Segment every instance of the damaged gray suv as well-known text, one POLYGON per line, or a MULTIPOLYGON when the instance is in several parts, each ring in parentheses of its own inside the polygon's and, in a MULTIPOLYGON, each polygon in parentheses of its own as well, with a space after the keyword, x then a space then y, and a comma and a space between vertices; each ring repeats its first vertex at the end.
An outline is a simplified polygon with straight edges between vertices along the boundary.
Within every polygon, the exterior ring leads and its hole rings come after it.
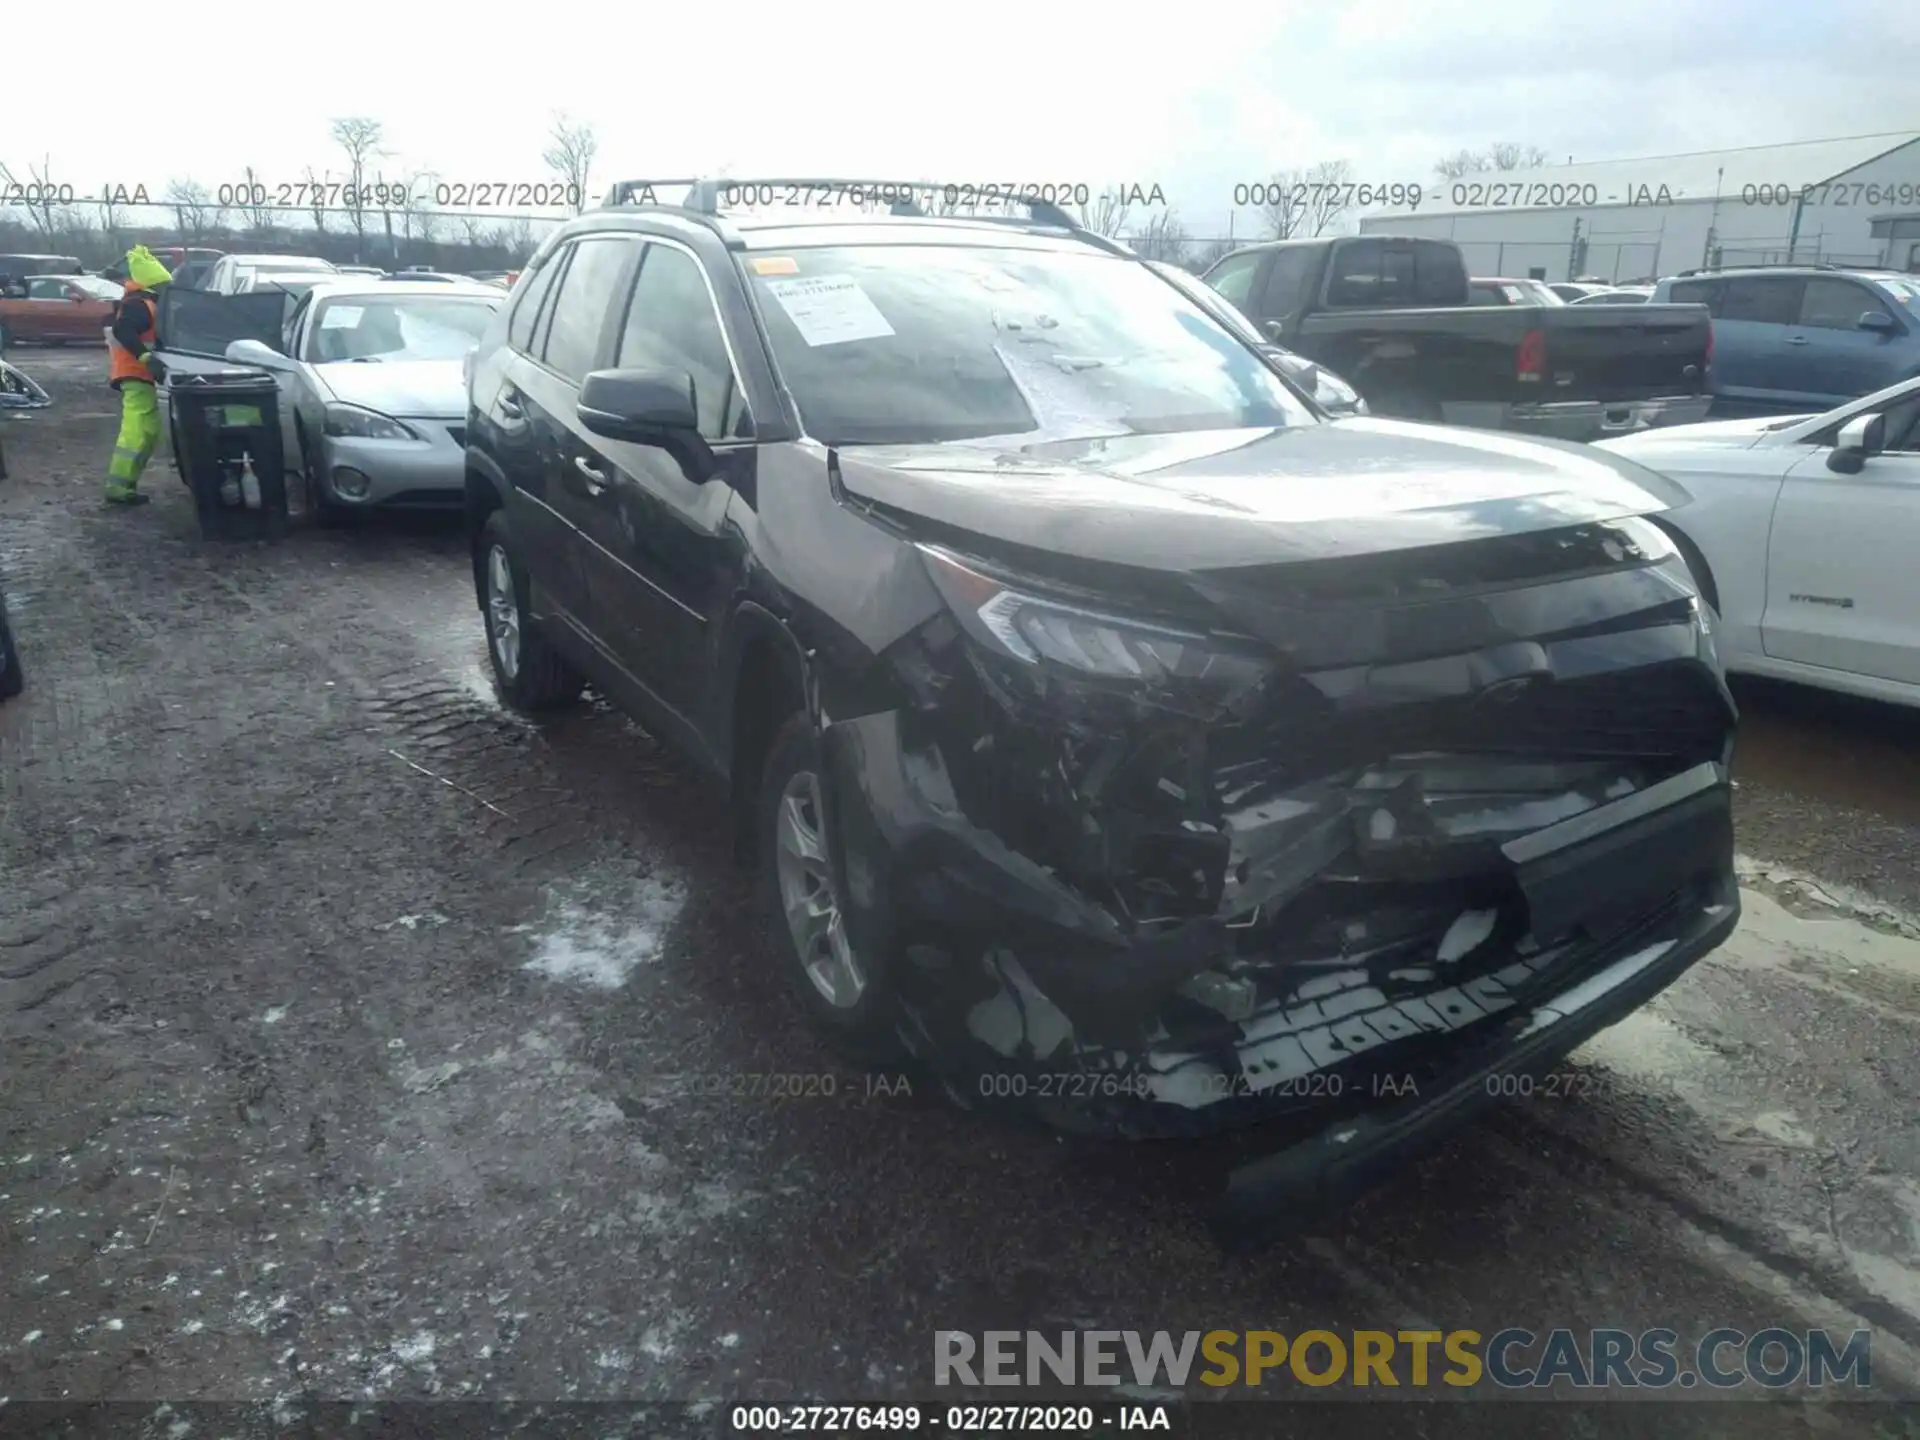
POLYGON ((1328 419, 1247 346, 1127 250, 1038 201, 990 216, 927 215, 907 187, 781 180, 693 183, 677 204, 634 181, 545 241, 471 361, 466 484, 475 588, 501 693, 525 709, 569 702, 589 682, 728 783, 741 839, 760 865, 780 962, 817 1025, 848 1056, 875 1063, 909 1052, 963 1096, 1022 1096, 1058 1123, 1136 1137, 1285 1123, 1286 1142, 1234 1172, 1229 1203, 1250 1214, 1340 1197, 1645 1001, 1727 937, 1737 921, 1728 774, 1736 717, 1716 656, 1713 615, 1656 515, 1683 497, 1655 474, 1581 447, 1377 419, 1328 419))

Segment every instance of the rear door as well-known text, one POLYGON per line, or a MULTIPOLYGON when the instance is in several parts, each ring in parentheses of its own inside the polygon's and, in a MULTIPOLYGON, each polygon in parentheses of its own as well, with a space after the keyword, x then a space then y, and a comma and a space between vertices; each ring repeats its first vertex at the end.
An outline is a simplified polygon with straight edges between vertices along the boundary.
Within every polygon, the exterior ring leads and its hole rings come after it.
POLYGON ((1763 642, 1767 656, 1889 681, 1920 685, 1920 571, 1912 560, 1920 550, 1920 391, 1886 409, 1885 452, 1868 459, 1860 473, 1846 476, 1826 468, 1833 436, 1827 433, 1789 472, 1776 505, 1770 540, 1763 642))
POLYGON ((1796 322, 1787 328, 1780 375, 1782 386, 1815 410, 1830 408, 1888 385, 1900 378, 1885 363, 1905 339, 1905 326, 1882 302, 1877 293, 1859 281, 1839 276, 1820 276, 1806 279, 1796 322), (1862 329, 1860 318, 1871 311, 1884 315, 1894 328, 1887 330, 1862 329))
POLYGON ((1797 396, 1789 381, 1795 370, 1788 353, 1805 345, 1788 346, 1789 328, 1798 320, 1806 281, 1802 276, 1728 276, 1723 283, 1714 320, 1716 390, 1731 397, 1791 408, 1797 396))
POLYGON ((605 528, 599 498, 606 485, 592 473, 592 443, 577 416, 579 388, 587 373, 607 365, 614 346, 625 293, 641 250, 640 238, 631 234, 605 233, 584 235, 569 244, 565 268, 545 302, 532 349, 518 361, 517 382, 535 456, 536 481, 528 486, 523 500, 541 512, 544 527, 564 527, 574 571, 567 577, 572 615, 598 648, 617 661, 617 650, 607 634, 613 619, 599 609, 605 587, 592 579, 607 561, 595 538, 605 528))

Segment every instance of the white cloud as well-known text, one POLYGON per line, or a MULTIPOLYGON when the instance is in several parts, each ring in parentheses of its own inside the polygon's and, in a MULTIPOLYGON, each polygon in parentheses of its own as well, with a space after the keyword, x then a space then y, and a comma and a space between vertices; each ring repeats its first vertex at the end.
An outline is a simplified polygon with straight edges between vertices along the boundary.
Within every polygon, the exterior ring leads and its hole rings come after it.
POLYGON ((1920 126, 1911 78, 1920 71, 1920 29, 1889 0, 1835 0, 1815 13, 1774 0, 1620 0, 1598 11, 1502 0, 1458 4, 1381 0, 1328 8, 1284 0, 1237 0, 1191 12, 991 0, 936 11, 877 0, 644 8, 576 0, 465 15, 439 8, 333 0, 321 7, 206 4, 125 44, 108 25, 88 63, 114 78, 75 85, 73 23, 39 6, 11 19, 0 158, 19 178, 50 153, 56 176, 91 194, 107 182, 162 192, 171 177, 237 182, 248 164, 270 181, 299 181, 308 166, 341 168, 327 128, 333 117, 365 114, 385 124, 391 173, 434 171, 444 180, 544 181, 540 151, 558 109, 598 128, 597 187, 621 175, 765 170, 954 179, 1163 183, 1197 233, 1222 228, 1232 185, 1328 158, 1348 158, 1362 181, 1428 180, 1440 154, 1501 139, 1540 145, 1558 159, 1657 154, 1920 126), (145 84, 119 78, 128 63, 146 65, 145 84), (33 54, 64 57, 42 66, 18 63, 33 54))

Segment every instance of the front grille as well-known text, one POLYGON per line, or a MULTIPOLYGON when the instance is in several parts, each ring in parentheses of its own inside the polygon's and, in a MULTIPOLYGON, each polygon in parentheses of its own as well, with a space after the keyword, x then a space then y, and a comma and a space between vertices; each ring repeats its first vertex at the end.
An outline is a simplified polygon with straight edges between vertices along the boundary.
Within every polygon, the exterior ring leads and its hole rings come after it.
POLYGON ((1312 778, 1410 753, 1495 754, 1517 758, 1648 757, 1690 762, 1719 758, 1733 715, 1709 671, 1695 661, 1683 661, 1536 685, 1506 705, 1463 697, 1370 710, 1340 710, 1303 685, 1250 721, 1221 729, 1211 750, 1216 768, 1262 761, 1298 779, 1312 778))

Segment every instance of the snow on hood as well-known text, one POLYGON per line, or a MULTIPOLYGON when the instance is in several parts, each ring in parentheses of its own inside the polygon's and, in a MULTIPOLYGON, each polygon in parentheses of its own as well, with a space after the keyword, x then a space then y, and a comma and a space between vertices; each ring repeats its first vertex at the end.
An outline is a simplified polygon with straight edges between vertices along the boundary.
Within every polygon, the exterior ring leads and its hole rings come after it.
POLYGON ((325 363, 313 367, 337 400, 394 416, 442 419, 464 418, 469 405, 460 359, 372 361, 346 361, 325 363))

